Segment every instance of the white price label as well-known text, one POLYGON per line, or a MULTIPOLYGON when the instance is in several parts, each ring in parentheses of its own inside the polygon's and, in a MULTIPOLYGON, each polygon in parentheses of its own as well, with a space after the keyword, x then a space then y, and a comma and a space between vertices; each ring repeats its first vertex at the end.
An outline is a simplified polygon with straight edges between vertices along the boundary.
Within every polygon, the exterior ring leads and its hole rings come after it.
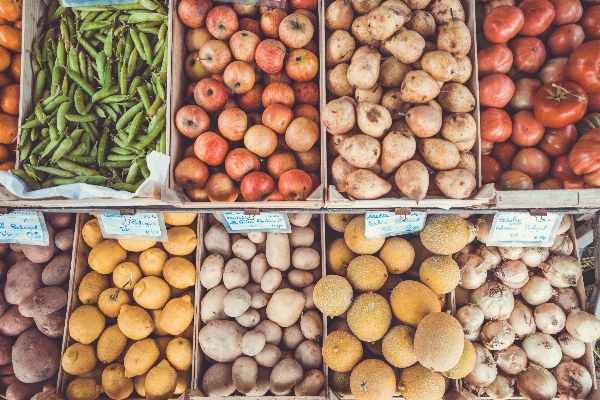
POLYGON ((365 216, 365 238, 371 238, 395 236, 415 232, 421 231, 424 227, 427 214, 424 212, 413 212, 409 215, 399 215, 389 212, 367 212, 365 216))
POLYGON ((132 215, 125 215, 105 213, 101 213, 97 215, 104 238, 121 239, 129 239, 152 240, 163 242, 167 240, 166 228, 162 214, 152 213, 139 213, 132 215))
POLYGON ((42 212, 32 212, 16 211, 4 215, 0 215, 0 243, 13 243, 46 246, 49 244, 49 239, 45 224, 44 218, 42 212))
POLYGON ((558 227, 562 218, 562 214, 558 213, 549 213, 545 216, 534 216, 524 212, 500 212, 495 215, 491 228, 487 244, 489 246, 525 246, 550 247, 554 241, 558 227))
POLYGON ((225 211, 223 214, 225 224, 224 225, 229 232, 238 232, 259 231, 272 232, 291 233, 291 227, 287 215, 279 213, 260 213, 256 215, 247 215, 242 211, 225 211))
POLYGON ((137 2, 137 0, 63 0, 62 4, 65 7, 72 7, 95 6, 102 6, 113 5, 128 4, 132 4, 137 2))

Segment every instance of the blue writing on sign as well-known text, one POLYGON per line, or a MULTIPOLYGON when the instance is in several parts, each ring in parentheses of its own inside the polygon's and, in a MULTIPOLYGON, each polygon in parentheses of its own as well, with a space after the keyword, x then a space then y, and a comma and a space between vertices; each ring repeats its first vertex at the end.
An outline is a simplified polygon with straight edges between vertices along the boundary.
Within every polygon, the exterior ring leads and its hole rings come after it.
POLYGON ((422 212, 413 212, 409 215, 396 215, 390 212, 368 212, 365 216, 365 234, 366 238, 385 237, 399 235, 421 231, 425 225, 426 213, 422 212))
POLYGON ((49 244, 49 239, 45 229, 45 225, 43 217, 41 213, 35 212, 16 211, 5 215, 0 215, 0 243, 14 243, 38 245, 45 246, 49 244))
POLYGON ((488 245, 500 246, 505 245, 517 245, 521 243, 525 245, 537 245, 547 244, 551 239, 553 242, 553 232, 555 235, 555 227, 560 221, 561 215, 557 213, 549 213, 545 216, 533 216, 528 213, 522 212, 501 212, 496 214, 494 220, 488 241, 488 245))
POLYGON ((111 236, 119 238, 134 237, 146 237, 156 239, 164 237, 165 233, 162 227, 161 221, 156 213, 138 213, 133 215, 107 214, 99 214, 98 217, 103 229, 103 233, 106 237, 111 236))
POLYGON ((223 212, 223 216, 231 231, 241 232, 252 231, 265 231, 274 232, 278 231, 283 232, 289 231, 290 226, 288 218, 285 214, 275 213, 260 213, 257 215, 247 215, 241 211, 228 211, 223 212))

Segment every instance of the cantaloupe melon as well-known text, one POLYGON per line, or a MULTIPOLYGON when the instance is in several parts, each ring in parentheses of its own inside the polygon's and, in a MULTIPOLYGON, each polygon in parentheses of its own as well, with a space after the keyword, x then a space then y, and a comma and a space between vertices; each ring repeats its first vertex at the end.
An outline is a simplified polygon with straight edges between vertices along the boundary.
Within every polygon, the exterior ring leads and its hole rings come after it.
POLYGON ((333 331, 323 341, 322 353, 325 364, 331 369, 338 372, 350 372, 362 358, 363 354, 363 350, 361 342, 352 334, 344 331, 333 331))
POLYGON ((445 378, 441 373, 428 369, 418 363, 402 371, 398 383, 400 391, 405 400, 428 400, 441 399, 445 392, 445 378))
POLYGON ((461 324, 457 319, 446 313, 439 312, 430 314, 424 317, 417 327, 414 340, 414 346, 415 354, 419 363, 425 367, 439 372, 448 371, 457 365, 462 355, 465 341, 464 335, 461 324))
POLYGON ((380 295, 373 293, 364 293, 357 296, 348 310, 347 319, 348 323, 353 334, 362 341, 373 342, 382 338, 388 330, 391 323, 392 315, 388 301, 380 295))
POLYGON ((458 363, 451 369, 442 373, 442 374, 451 379, 461 379, 468 375, 473 369, 475 365, 476 360, 476 356, 475 349, 473 345, 470 341, 465 338, 463 351, 460 359, 458 363))
POLYGON ((414 341, 415 329, 404 325, 400 325, 391 328, 384 337, 382 343, 382 349, 383 355, 388 363, 397 368, 406 368, 416 363, 417 361, 414 351, 414 341))
POLYGON ((331 214, 327 213, 329 214, 325 214, 325 220, 328 226, 334 230, 338 232, 343 232, 348 224, 356 215, 354 214, 331 214))
POLYGON ((349 264, 357 255, 349 249, 343 238, 339 238, 328 244, 326 252, 326 266, 335 274, 345 276, 347 275, 347 269, 349 264))
POLYGON ((402 323, 416 328, 421 320, 427 315, 433 313, 441 311, 440 303, 436 295, 426 286, 419 282, 410 280, 406 280, 397 285, 390 297, 390 304, 394 314, 402 323))
POLYGON ((405 272, 412 266, 415 259, 415 251, 412 245, 405 239, 398 237, 391 237, 386 239, 384 244, 379 253, 379 256, 385 265, 390 274, 400 274, 405 272))
POLYGON ((438 215, 433 215, 428 217, 424 228, 420 234, 421 241, 425 248, 436 254, 443 255, 450 255, 459 251, 468 243, 471 238, 471 232, 467 223, 464 219, 457 215, 453 214, 442 214, 438 215))
POLYGON ((354 290, 361 292, 376 291, 380 289, 384 284, 388 276, 388 272, 383 262, 377 257, 370 255, 362 255, 353 259, 349 264, 347 270, 347 278, 354 290))
POLYGON ((457 263, 449 256, 433 256, 428 258, 422 263, 419 272, 420 281, 427 286, 436 294, 443 294, 448 293, 455 289, 460 280, 460 270, 457 263))
POLYGON ((351 373, 350 382, 350 387, 352 395, 358 400, 384 400, 391 399, 395 393, 396 383, 395 375, 393 369, 383 361, 375 359, 369 359, 363 361, 357 365, 351 373))
POLYGON ((365 216, 361 215, 351 220, 344 231, 344 239, 349 248, 355 253, 360 254, 373 254, 379 251, 382 247, 385 241, 385 237, 367 239, 364 234, 365 230, 365 216))
POLYGON ((350 380, 351 372, 342 373, 331 370, 328 374, 329 378, 329 388, 332 389, 336 393, 341 396, 347 397, 351 396, 350 384, 350 380))
POLYGON ((336 275, 328 275, 320 279, 315 286, 313 292, 313 300, 317 308, 324 314, 330 317, 338 316, 344 313, 348 308, 352 302, 353 292, 351 285, 344 277, 336 275))

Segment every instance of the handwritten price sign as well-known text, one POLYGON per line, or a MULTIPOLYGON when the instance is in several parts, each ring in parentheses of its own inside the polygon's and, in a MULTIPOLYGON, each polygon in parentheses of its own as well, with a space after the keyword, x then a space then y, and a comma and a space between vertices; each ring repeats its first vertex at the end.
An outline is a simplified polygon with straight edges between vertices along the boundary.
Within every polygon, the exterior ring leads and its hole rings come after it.
POLYGON ((256 215, 247 215, 241 211, 225 211, 223 214, 225 228, 230 232, 238 232, 261 231, 271 232, 290 233, 291 231, 289 220, 286 214, 274 213, 260 213, 256 215))
POLYGON ((163 242, 167 240, 166 228, 162 214, 152 213, 139 213, 132 215, 111 214, 107 213, 105 214, 98 214, 98 218, 104 238, 123 239, 129 239, 152 240, 163 242))
POLYGON ((0 215, 0 243, 10 243, 27 244, 45 246, 49 245, 49 238, 46 230, 45 221, 42 213, 38 212, 28 212, 16 211, 4 215, 0 215))
POLYGON ((557 213, 549 213, 545 216, 533 216, 528 213, 508 212, 500 212, 495 215, 491 228, 487 245, 492 246, 525 246, 550 247, 553 243, 563 214, 557 213))
POLYGON ((424 212, 413 212, 409 215, 396 215, 390 212, 367 212, 365 216, 365 238, 371 238, 395 236, 421 231, 424 226, 427 214, 424 212))

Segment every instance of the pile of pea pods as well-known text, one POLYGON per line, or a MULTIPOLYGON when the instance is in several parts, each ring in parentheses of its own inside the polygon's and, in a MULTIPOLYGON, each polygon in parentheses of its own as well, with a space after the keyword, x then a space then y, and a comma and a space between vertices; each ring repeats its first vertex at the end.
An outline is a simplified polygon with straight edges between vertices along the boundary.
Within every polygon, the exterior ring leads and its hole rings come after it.
POLYGON ((135 3, 111 6, 63 7, 58 0, 52 0, 43 22, 43 34, 34 44, 31 54, 34 82, 34 110, 21 127, 19 142, 20 168, 12 171, 32 189, 46 188, 73 183, 89 183, 134 192, 150 174, 146 161, 147 155, 153 150, 167 154, 167 131, 166 127, 167 95, 166 91, 168 60, 168 15, 164 6, 157 0, 139 0, 135 3))

